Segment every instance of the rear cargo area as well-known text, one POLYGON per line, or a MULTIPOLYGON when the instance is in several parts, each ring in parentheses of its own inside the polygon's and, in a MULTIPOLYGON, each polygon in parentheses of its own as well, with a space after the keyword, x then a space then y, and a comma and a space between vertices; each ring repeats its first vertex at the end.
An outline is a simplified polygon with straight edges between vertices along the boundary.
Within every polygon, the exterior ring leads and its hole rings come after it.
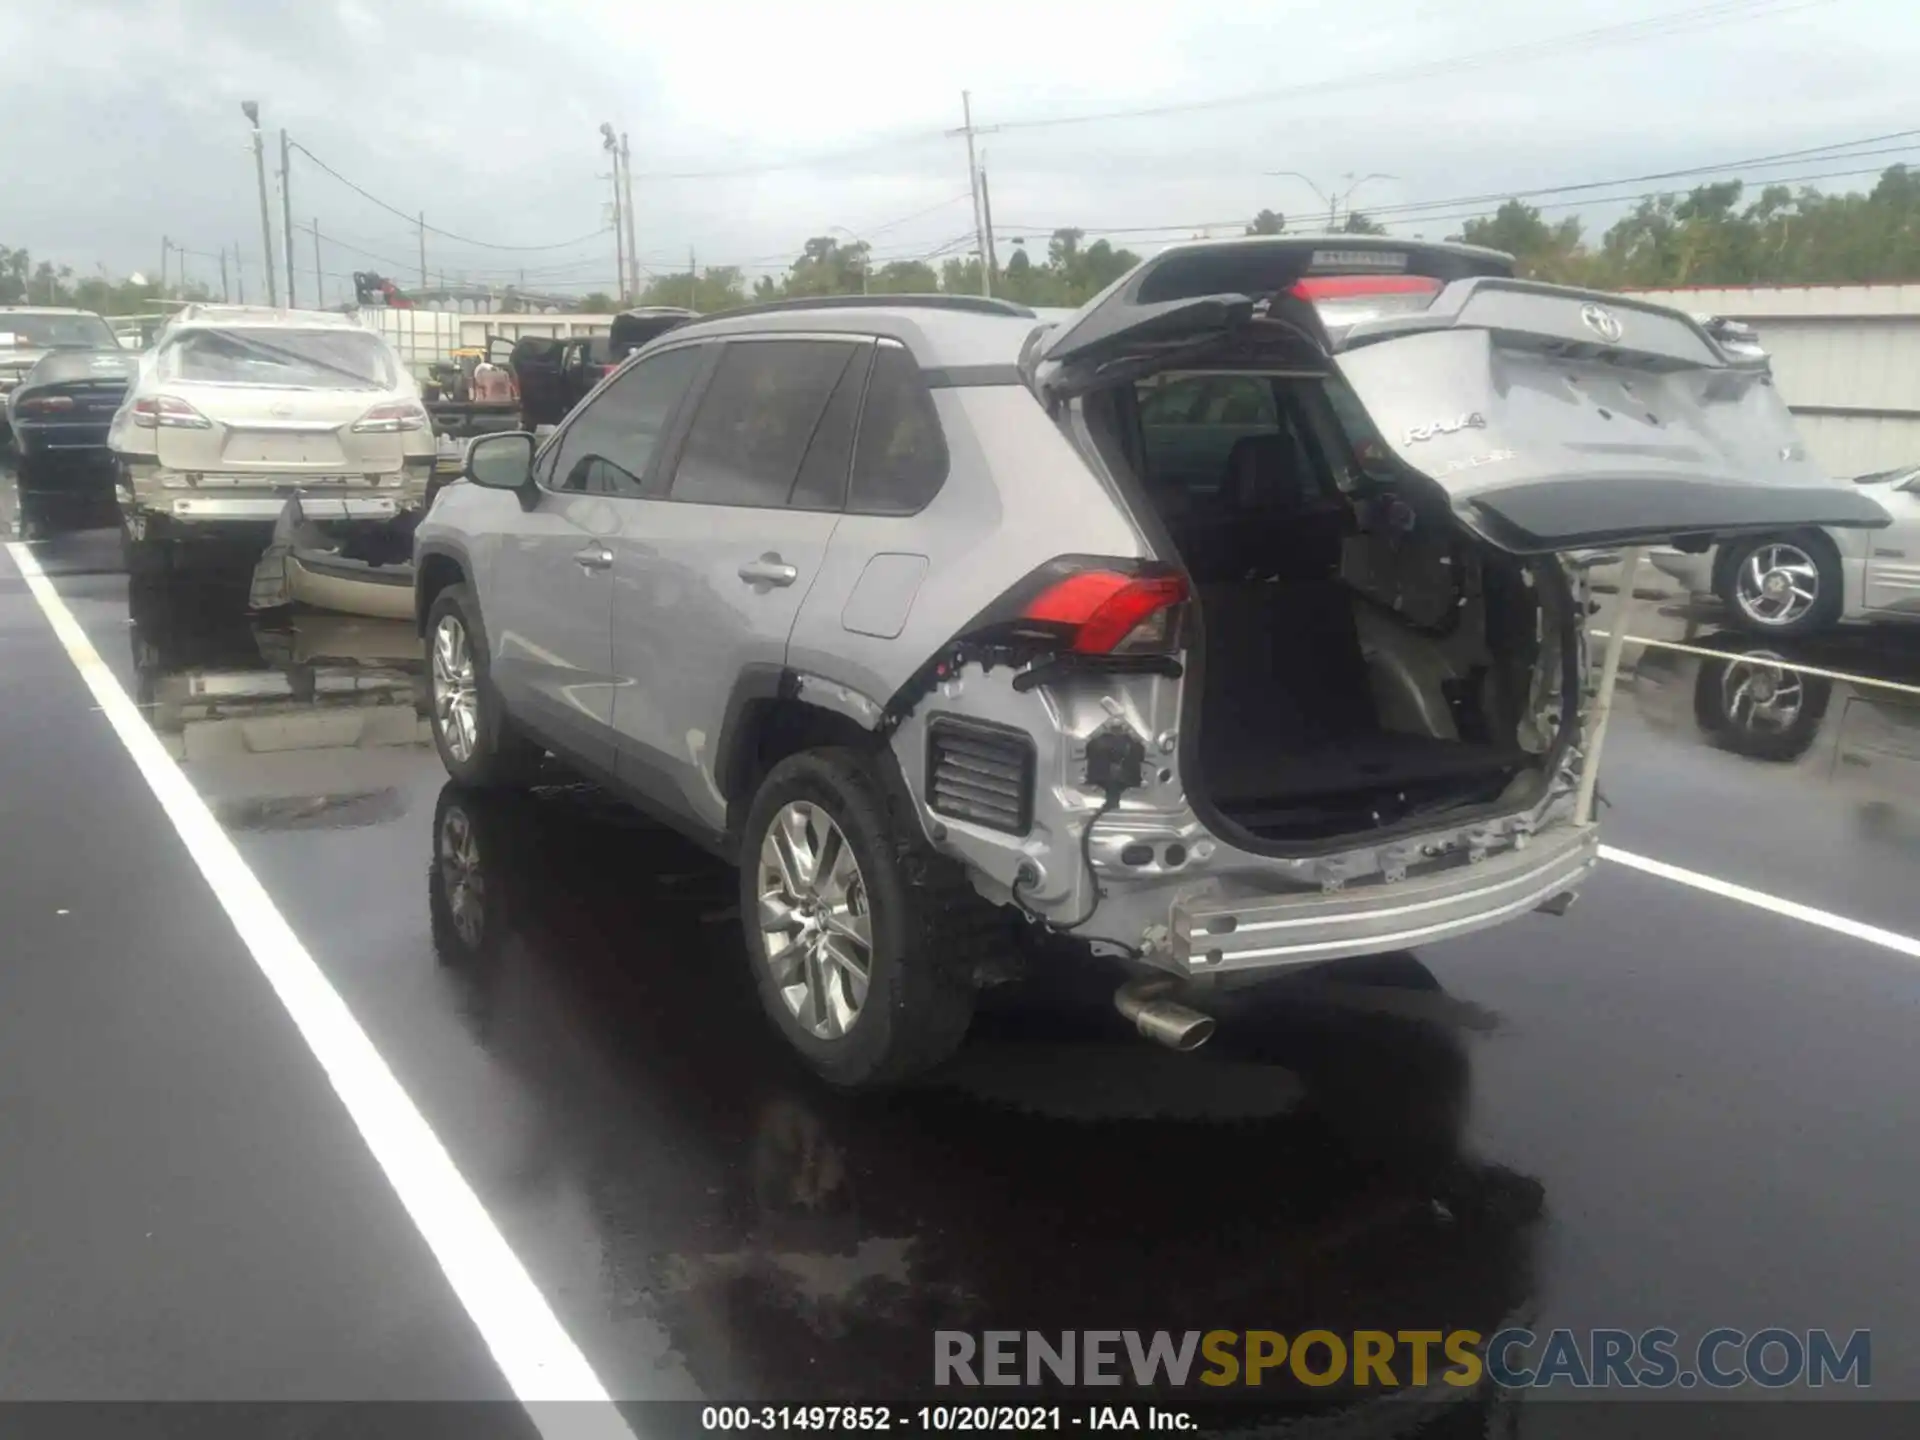
POLYGON ((1134 414, 1131 454, 1142 486, 1194 585, 1200 644, 1189 637, 1189 707, 1182 728, 1198 734, 1185 765, 1188 789, 1256 839, 1283 844, 1355 835, 1506 798, 1522 802, 1538 788, 1553 721, 1539 722, 1535 676, 1541 653, 1542 608, 1522 565, 1457 527, 1444 500, 1367 472, 1318 377, 1211 372, 1151 377, 1112 415, 1134 414))

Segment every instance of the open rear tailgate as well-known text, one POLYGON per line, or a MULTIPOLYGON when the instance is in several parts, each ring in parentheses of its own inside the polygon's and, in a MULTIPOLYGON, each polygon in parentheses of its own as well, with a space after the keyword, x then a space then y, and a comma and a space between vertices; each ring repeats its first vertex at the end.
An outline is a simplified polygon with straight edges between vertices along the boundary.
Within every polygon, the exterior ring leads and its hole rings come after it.
POLYGON ((1035 335, 1022 362, 1037 389, 1064 398, 1123 377, 1163 356, 1282 327, 1329 364, 1357 404, 1340 406, 1349 423, 1447 492, 1463 522, 1495 544, 1520 554, 1748 533, 1803 526, 1882 527, 1887 513, 1857 487, 1831 479, 1810 462, 1763 358, 1726 351, 1691 317, 1657 305, 1512 278, 1509 257, 1470 247, 1371 237, 1325 236, 1216 241, 1170 247, 1129 272, 1062 325, 1035 335))
POLYGON ((1540 552, 1695 536, 1724 536, 1804 526, 1877 527, 1890 523, 1886 511, 1856 487, 1827 476, 1811 462, 1765 365, 1727 356, 1694 320, 1676 311, 1573 290, 1504 279, 1474 279, 1447 286, 1424 312, 1356 325, 1341 337, 1335 364, 1377 432, 1372 438, 1447 491, 1463 521, 1495 543, 1515 552, 1540 552))

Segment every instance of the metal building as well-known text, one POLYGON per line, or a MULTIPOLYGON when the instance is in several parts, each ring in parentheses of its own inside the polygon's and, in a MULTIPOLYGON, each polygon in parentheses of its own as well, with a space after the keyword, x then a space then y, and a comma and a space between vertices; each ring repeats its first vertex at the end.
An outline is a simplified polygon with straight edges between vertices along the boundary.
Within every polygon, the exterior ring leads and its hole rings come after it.
POLYGON ((1723 316, 1749 323, 1772 358, 1780 393, 1797 415, 1812 456, 1833 474, 1850 475, 1920 463, 1920 284, 1726 288, 1692 288, 1626 293, 1695 313, 1723 316))

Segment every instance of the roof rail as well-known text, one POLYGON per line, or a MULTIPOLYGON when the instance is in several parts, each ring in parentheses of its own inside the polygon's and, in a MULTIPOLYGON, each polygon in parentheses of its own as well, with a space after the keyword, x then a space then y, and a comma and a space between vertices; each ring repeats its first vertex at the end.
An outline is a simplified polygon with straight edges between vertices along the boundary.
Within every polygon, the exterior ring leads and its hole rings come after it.
POLYGON ((701 320, 715 320, 756 314, 819 309, 859 309, 892 308, 930 309, 1022 318, 1036 318, 1032 308, 1011 301, 991 297, 942 294, 835 295, 791 298, 753 303, 701 316, 701 320))

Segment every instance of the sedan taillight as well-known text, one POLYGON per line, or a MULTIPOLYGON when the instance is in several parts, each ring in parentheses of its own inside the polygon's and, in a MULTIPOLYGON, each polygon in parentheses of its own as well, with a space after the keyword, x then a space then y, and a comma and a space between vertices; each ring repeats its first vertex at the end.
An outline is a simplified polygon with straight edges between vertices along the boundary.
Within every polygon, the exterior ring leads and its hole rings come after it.
POLYGON ((180 428, 211 429, 212 422, 185 401, 175 397, 162 395, 139 398, 132 406, 132 418, 138 428, 180 428))
POLYGON ((423 407, 410 402, 394 402, 376 405, 351 427, 356 433, 387 433, 422 430, 428 426, 429 419, 423 407))
POLYGON ((22 415, 47 415, 73 410, 75 402, 72 397, 63 395, 22 398, 18 403, 18 409, 22 415))

